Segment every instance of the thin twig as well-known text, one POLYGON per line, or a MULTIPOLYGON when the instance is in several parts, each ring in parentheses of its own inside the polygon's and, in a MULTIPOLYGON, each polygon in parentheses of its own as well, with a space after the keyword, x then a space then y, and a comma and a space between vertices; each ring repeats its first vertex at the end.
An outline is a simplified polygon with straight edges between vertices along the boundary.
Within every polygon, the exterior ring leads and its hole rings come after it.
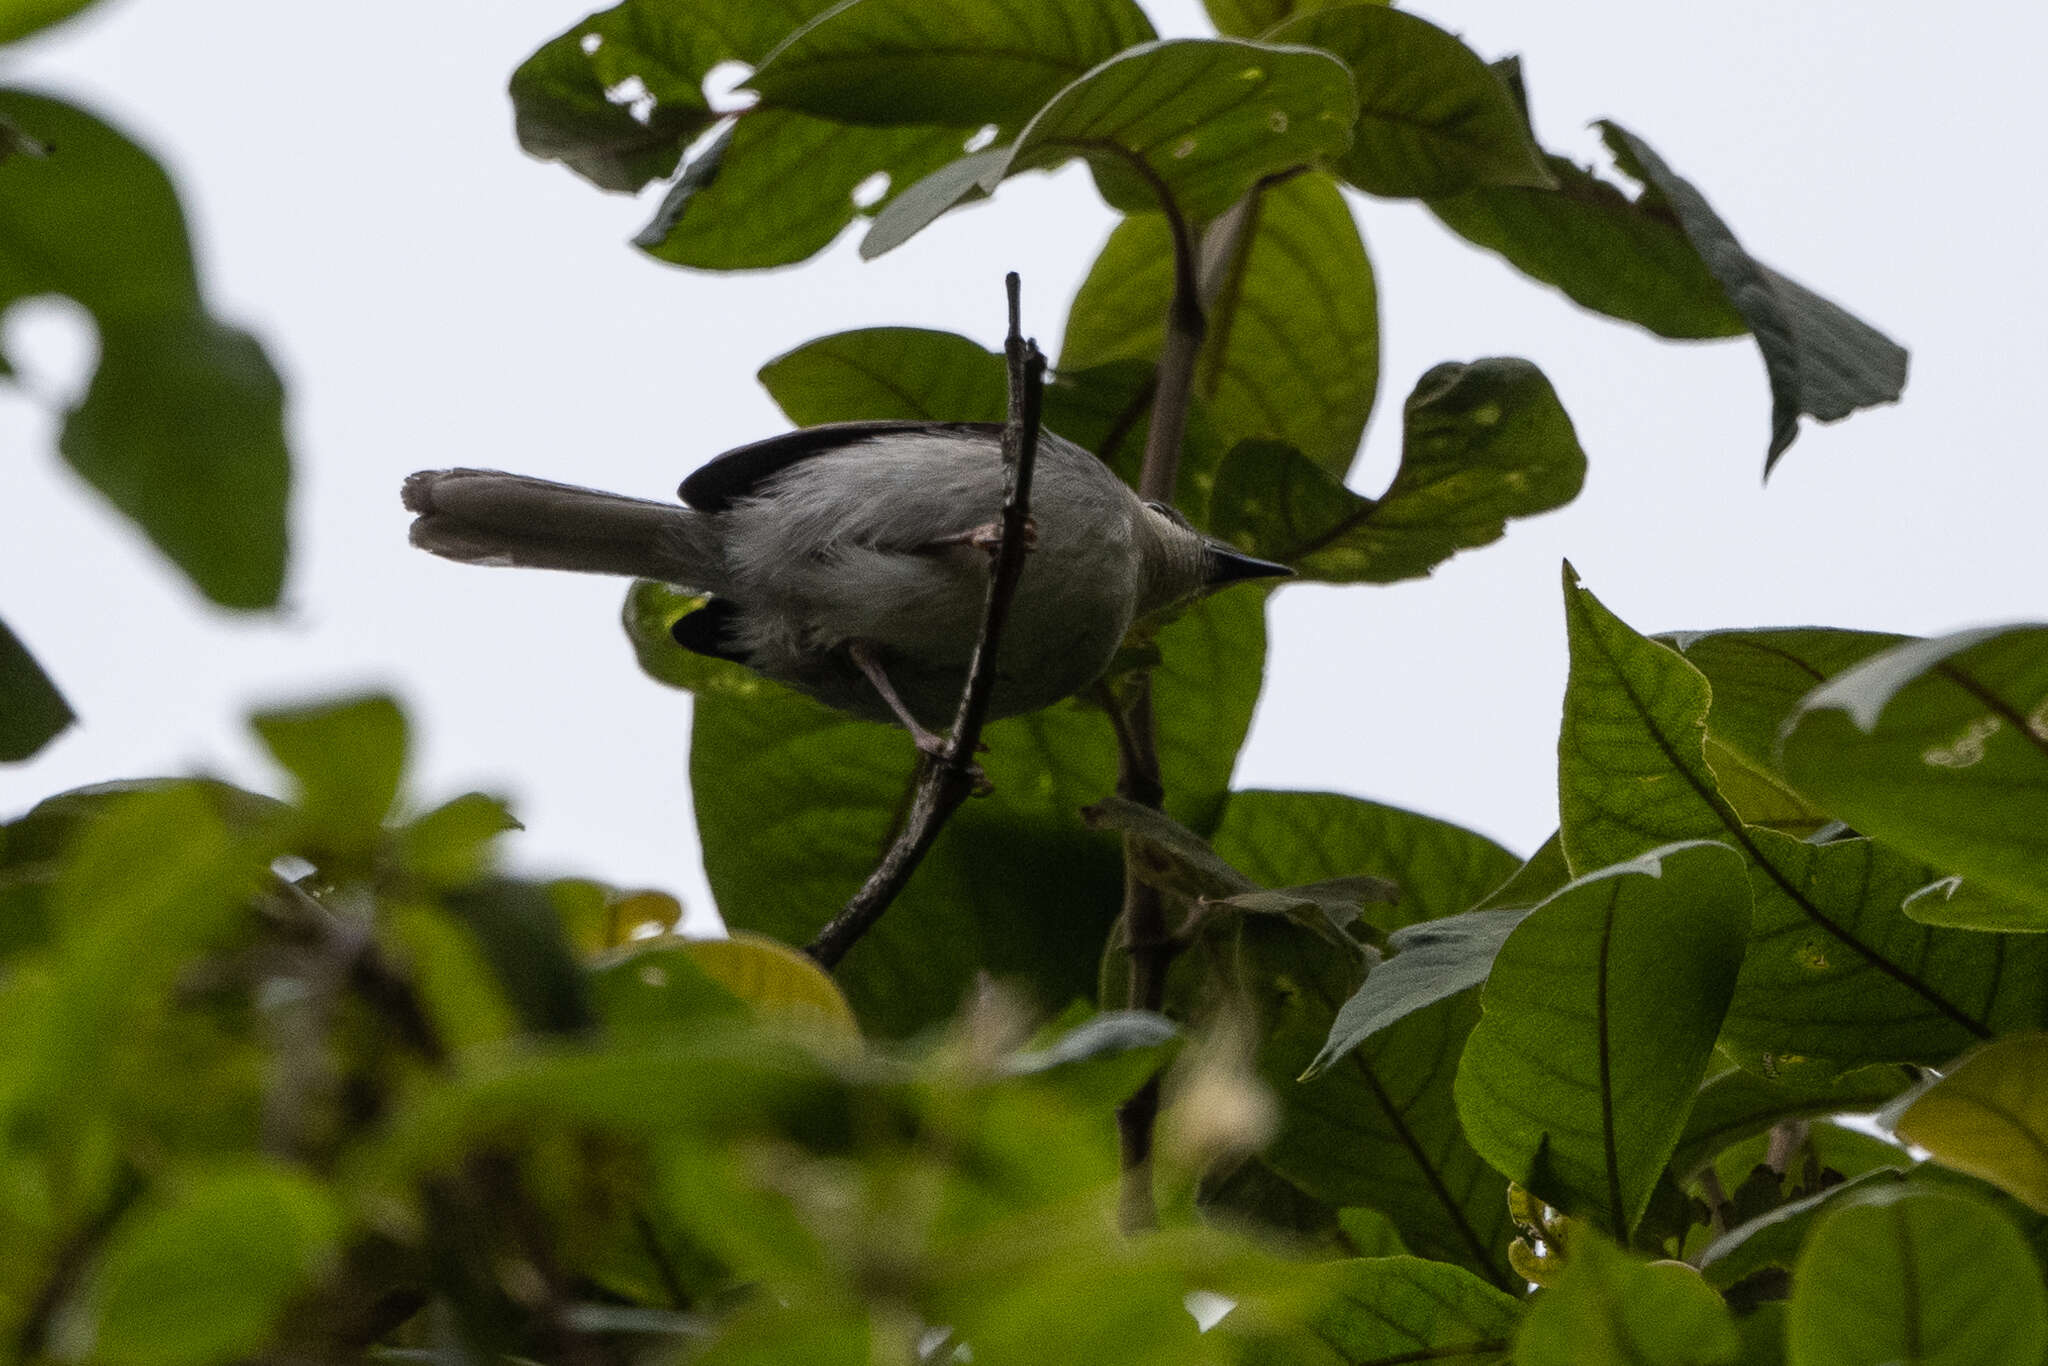
POLYGON ((924 761, 908 821, 865 884, 818 934, 806 951, 824 967, 832 969, 885 912, 907 882, 949 818, 974 790, 979 776, 973 759, 992 699, 996 652, 1026 557, 1030 486, 1039 433, 1045 359, 1034 342, 1022 337, 1019 276, 1014 271, 1006 277, 1010 324, 1006 344, 1009 384, 1008 418, 1002 435, 1006 484, 999 540, 989 584, 983 620, 950 738, 940 759, 924 761))

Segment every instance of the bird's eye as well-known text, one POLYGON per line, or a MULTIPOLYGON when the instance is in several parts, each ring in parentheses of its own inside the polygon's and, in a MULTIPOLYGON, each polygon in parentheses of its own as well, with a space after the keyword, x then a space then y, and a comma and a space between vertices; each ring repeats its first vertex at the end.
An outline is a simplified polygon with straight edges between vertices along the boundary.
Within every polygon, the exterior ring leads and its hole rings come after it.
POLYGON ((1193 530, 1191 523, 1179 510, 1168 504, 1155 501, 1147 501, 1146 506, 1161 516, 1185 529, 1193 530))

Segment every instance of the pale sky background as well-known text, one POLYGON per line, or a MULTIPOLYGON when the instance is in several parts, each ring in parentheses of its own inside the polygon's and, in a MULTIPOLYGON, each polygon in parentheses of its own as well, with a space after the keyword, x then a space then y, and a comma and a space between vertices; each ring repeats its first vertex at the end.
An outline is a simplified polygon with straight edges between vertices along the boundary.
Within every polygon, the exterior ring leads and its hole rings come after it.
MULTIPOLYGON (((857 260, 854 231, 813 262, 777 273, 697 274, 654 263, 626 245, 655 202, 607 195, 517 150, 504 85, 515 64, 586 11, 554 0, 418 0, 319 7, 260 0, 120 0, 0 57, 0 79, 81 101, 153 149, 178 181, 217 311, 257 330, 288 379, 298 466, 289 608, 271 617, 212 610, 56 458, 50 412, 0 388, 0 612, 57 679, 84 720, 30 764, 0 767, 0 820, 58 789, 118 777, 204 770, 271 791, 280 784, 242 725, 248 708, 381 687, 399 694, 415 722, 417 799, 481 788, 508 796, 529 829, 507 841, 514 867, 665 888, 707 912, 687 782, 688 699, 641 676, 617 622, 620 582, 447 565, 408 548, 397 486, 414 468, 484 464, 663 498, 705 457, 787 426, 752 377, 760 363, 815 336, 852 327, 910 323, 1000 342, 1002 272, 1024 273, 1028 328, 1055 349, 1067 304, 1114 220, 1078 169, 1021 179, 876 264, 857 260)), ((1905 403, 1807 432, 1762 486, 1770 400, 1753 343, 1672 344, 1587 313, 1454 237, 1410 203, 1354 201, 1380 278, 1381 402, 1351 484, 1377 494, 1398 456, 1398 404, 1438 360, 1522 354, 1545 368, 1574 419, 1592 467, 1581 499, 1414 583, 1388 589, 1289 586, 1272 600, 1272 663, 1237 785, 1342 790, 1461 821, 1526 853, 1555 826, 1555 735, 1565 667, 1558 564, 1567 555, 1606 603, 1641 630, 1814 623, 1925 632, 2041 615, 2047 489, 2035 402, 2048 351, 2037 159, 2048 15, 2032 6, 1572 3, 1437 0, 1411 6, 1491 56, 1522 53, 1540 138, 1581 161, 1597 155, 1590 119, 1615 117, 1701 187, 1754 253, 1886 330, 1914 352, 1905 403)), ((47 396, 75 389, 88 346, 61 313, 20 309, 6 335, 47 396)), ((1164 34, 1207 32, 1194 0, 1145 5, 1164 34)))

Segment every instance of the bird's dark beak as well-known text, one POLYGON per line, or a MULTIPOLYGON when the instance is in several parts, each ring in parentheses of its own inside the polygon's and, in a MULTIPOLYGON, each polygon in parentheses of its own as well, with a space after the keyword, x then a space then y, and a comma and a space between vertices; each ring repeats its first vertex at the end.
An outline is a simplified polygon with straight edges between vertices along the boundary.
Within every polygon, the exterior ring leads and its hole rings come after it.
POLYGON ((1287 565, 1251 557, 1226 546, 1212 542, 1207 545, 1205 583, 1211 589, 1240 580, 1273 577, 1293 577, 1296 571, 1287 565))

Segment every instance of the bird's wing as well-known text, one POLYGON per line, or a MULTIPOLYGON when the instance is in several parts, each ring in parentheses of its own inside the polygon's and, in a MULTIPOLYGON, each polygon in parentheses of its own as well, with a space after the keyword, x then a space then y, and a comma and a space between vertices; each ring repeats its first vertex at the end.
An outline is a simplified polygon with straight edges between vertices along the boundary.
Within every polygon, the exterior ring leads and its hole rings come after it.
POLYGON ((901 433, 958 433, 1000 437, 1001 425, 986 423, 942 423, 916 420, 850 421, 807 427, 736 448, 713 458, 686 478, 680 486, 680 496, 688 506, 703 512, 724 512, 734 501, 752 494, 765 479, 808 458, 871 439, 901 433))

